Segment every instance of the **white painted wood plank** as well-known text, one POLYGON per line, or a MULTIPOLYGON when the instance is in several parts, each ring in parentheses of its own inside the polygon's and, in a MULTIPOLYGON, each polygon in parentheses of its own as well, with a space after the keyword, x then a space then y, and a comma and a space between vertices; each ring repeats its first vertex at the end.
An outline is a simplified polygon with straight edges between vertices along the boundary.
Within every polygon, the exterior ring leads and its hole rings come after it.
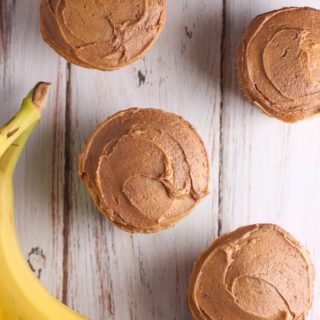
MULTIPOLYGON (((98 72, 72 67, 71 99, 71 129, 72 173, 70 182, 71 208, 69 219, 67 297, 70 305, 95 319, 191 319, 186 303, 185 291, 193 260, 217 235, 219 158, 220 56, 219 52, 222 14, 221 1, 184 0, 168 2, 168 26, 156 46, 145 59, 123 70, 111 73, 98 72), (152 236, 128 235, 114 228, 98 214, 76 174, 77 156, 84 141, 97 124, 113 113, 131 105, 160 107, 180 114, 192 122, 200 132, 208 147, 212 162, 212 193, 188 218, 174 229, 152 236), (139 87, 138 71, 147 78, 139 87), (192 32, 192 39, 185 31, 192 32)), ((318 194, 320 179, 317 168, 320 158, 318 138, 320 119, 288 125, 267 117, 251 106, 241 95, 234 72, 234 55, 243 31, 249 21, 257 14, 276 8, 293 5, 307 5, 319 7, 318 1, 304 1, 226 0, 226 12, 225 85, 224 92, 221 189, 222 200, 220 209, 223 231, 228 231, 246 223, 263 222, 279 223, 291 232, 310 249, 318 271, 320 266, 319 237, 318 233, 320 198, 318 194)), ((17 176, 17 215, 19 234, 26 257, 32 248, 40 247, 46 255, 46 262, 41 275, 42 282, 58 297, 62 298, 63 209, 64 153, 65 62, 57 57, 41 40, 38 28, 38 3, 34 1, 8 1, 2 1, 4 19, 1 20, 0 63, 0 102, 0 121, 4 122, 16 111, 21 99, 34 83, 40 80, 54 81, 48 109, 40 126, 20 164, 17 176)), ((309 319, 315 320, 320 305, 317 298, 320 293, 318 280, 314 307, 309 319)), ((41 259, 33 259, 33 263, 43 266, 41 259)))
MULTIPOLYGON (((319 1, 255 0, 244 1, 234 0, 226 0, 226 39, 225 44, 226 52, 224 64, 225 76, 225 90, 223 111, 222 115, 223 135, 222 139, 223 143, 221 181, 222 194, 221 213, 223 217, 222 231, 228 231, 245 224, 267 222, 279 224, 288 230, 310 250, 318 272, 320 268, 320 234, 319 230, 320 220, 319 210, 320 206, 320 172, 318 168, 320 157, 320 118, 291 125, 269 118, 254 107, 242 97, 235 74, 235 54, 244 30, 249 22, 258 14, 285 6, 311 6, 320 8, 319 1)), ((320 300, 319 282, 317 280, 314 305, 309 319, 316 320, 319 316, 320 300)))
POLYGON ((58 58, 42 41, 39 30, 38 7, 38 1, 16 1, 8 0, 0 2, 2 8, 0 20, 0 117, 0 122, 4 123, 17 111, 23 98, 36 83, 41 80, 53 82, 48 107, 44 114, 43 119, 20 161, 15 179, 16 191, 16 220, 18 227, 18 232, 24 254, 38 275, 49 290, 61 299, 62 287, 62 255, 63 251, 62 222, 64 151, 64 117, 65 95, 65 62, 58 58))
POLYGON ((218 200, 220 93, 220 43, 222 19, 222 1, 196 0, 168 1, 168 22, 166 28, 159 41, 147 57, 134 65, 112 73, 105 73, 72 67, 71 76, 71 106, 73 171, 71 189, 72 196, 70 218, 68 276, 68 303, 94 319, 191 319, 186 300, 186 290, 188 278, 195 258, 217 235, 218 200), (98 124, 113 113, 132 106, 155 107, 178 113, 187 119, 198 129, 208 148, 212 163, 212 182, 211 195, 185 220, 174 229, 154 235, 129 235, 113 227, 99 215, 82 183, 76 174, 77 158, 84 142, 98 124), (145 76, 145 80, 139 83, 139 73, 145 76))

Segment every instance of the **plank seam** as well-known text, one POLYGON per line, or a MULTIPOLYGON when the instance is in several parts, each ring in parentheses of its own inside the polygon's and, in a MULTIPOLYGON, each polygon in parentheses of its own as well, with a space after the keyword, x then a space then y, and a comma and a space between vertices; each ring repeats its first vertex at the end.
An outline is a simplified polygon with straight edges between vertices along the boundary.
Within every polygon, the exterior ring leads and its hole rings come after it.
POLYGON ((226 0, 222 0, 222 21, 221 32, 220 55, 220 112, 220 116, 219 147, 219 180, 218 203, 218 236, 220 236, 222 232, 223 224, 222 220, 223 218, 223 208, 222 204, 223 196, 223 190, 222 188, 223 180, 223 124, 224 97, 224 79, 225 81, 224 72, 224 66, 225 60, 224 53, 225 43, 226 13, 226 0))
POLYGON ((69 62, 67 65, 66 96, 65 124, 65 152, 64 175, 65 178, 64 183, 64 191, 63 214, 63 282, 62 299, 63 303, 68 304, 68 275, 69 253, 69 242, 70 220, 70 214, 72 203, 71 195, 72 181, 72 172, 71 141, 71 127, 72 123, 71 116, 71 65, 69 62))

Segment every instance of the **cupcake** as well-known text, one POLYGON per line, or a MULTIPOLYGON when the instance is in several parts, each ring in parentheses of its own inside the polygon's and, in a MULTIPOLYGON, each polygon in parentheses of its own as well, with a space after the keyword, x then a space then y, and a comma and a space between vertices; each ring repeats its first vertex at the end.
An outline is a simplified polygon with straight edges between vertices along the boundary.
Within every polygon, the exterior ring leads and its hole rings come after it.
POLYGON ((200 320, 218 320, 222 319, 235 320, 304 320, 311 306, 313 297, 314 269, 308 253, 292 236, 278 226, 272 225, 251 225, 236 230, 217 239, 209 249, 199 257, 195 264, 191 278, 188 294, 189 304, 195 319, 200 320))
POLYGON ((173 226, 190 212, 195 206, 208 192, 209 168, 207 153, 203 142, 193 127, 185 120, 174 114, 155 109, 145 109, 133 108, 115 114, 97 127, 95 131, 87 142, 79 159, 79 175, 83 180, 99 210, 117 226, 125 231, 135 233, 150 233, 159 231, 173 226))
POLYGON ((320 114, 320 11, 312 8, 284 8, 279 10, 266 13, 255 18, 248 27, 244 35, 237 53, 237 69, 240 82, 244 95, 267 114, 286 122, 294 122, 320 114))
POLYGON ((105 70, 115 70, 131 63, 142 57, 154 44, 164 27, 166 18, 166 0, 102 0, 98 1, 90 0, 41 0, 40 11, 41 30, 44 40, 59 54, 72 63, 84 67, 105 70))

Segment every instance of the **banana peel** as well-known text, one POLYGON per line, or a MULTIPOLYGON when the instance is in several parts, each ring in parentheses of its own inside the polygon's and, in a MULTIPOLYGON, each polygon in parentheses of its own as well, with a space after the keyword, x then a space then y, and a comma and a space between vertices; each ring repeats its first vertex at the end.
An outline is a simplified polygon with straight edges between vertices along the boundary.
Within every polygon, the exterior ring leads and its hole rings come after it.
POLYGON ((15 168, 19 157, 34 129, 40 121, 42 109, 45 107, 50 84, 41 82, 37 84, 34 88, 24 100, 20 109, 16 116, 0 129, 0 320, 82 320, 87 319, 65 306, 49 293, 42 285, 30 269, 24 258, 17 238, 14 220, 14 196, 13 177, 15 168))

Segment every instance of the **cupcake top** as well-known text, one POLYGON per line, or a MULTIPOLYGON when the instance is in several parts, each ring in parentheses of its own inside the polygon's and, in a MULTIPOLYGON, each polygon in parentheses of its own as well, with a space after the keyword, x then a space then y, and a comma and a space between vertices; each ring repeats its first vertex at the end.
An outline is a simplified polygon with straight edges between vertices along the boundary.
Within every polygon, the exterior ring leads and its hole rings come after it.
POLYGON ((287 122, 292 122, 311 117, 320 113, 320 32, 320 11, 312 8, 284 8, 280 10, 270 12, 259 16, 251 22, 244 35, 237 54, 237 64, 240 83, 245 95, 266 113, 287 122))
POLYGON ((311 307, 313 295, 314 269, 308 253, 292 236, 278 226, 272 225, 252 225, 238 229, 217 239, 209 249, 199 257, 194 267, 189 288, 189 305, 196 320, 217 320, 221 319, 236 320, 303 320, 311 307))
POLYGON ((83 0, 41 0, 40 14, 41 18, 41 30, 45 41, 61 55, 71 62, 85 67, 106 70, 114 70, 131 63, 141 57, 153 44, 158 37, 165 24, 166 0, 83 0))
POLYGON ((87 142, 79 161, 79 173, 89 190, 100 211, 119 227, 128 232, 156 232, 174 225, 192 209, 208 192, 209 166, 206 150, 202 140, 191 125, 179 116, 156 109, 143 109, 133 108, 118 113, 108 119, 99 126, 87 142))

